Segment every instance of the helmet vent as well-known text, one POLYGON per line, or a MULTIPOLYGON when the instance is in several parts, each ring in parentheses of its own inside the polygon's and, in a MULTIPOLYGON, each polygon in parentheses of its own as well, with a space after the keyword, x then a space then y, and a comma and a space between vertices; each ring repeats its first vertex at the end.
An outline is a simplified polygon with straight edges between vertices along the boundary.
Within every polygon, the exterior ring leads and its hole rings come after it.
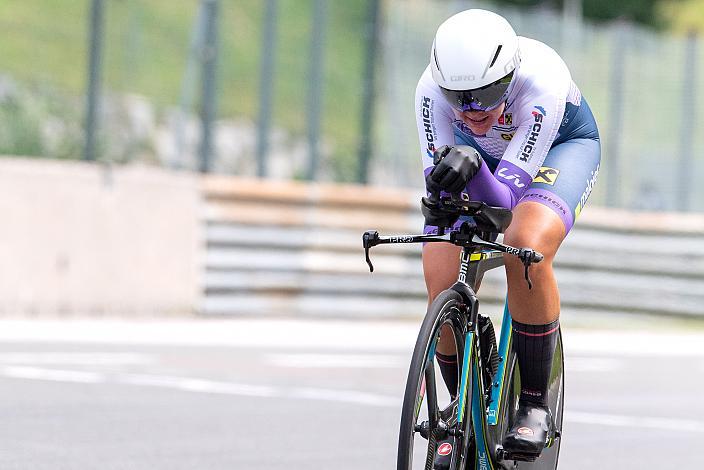
POLYGON ((489 65, 489 68, 491 68, 495 63, 499 55, 502 48, 502 45, 499 45, 491 62, 489 65))
POLYGON ((435 62, 437 68, 440 74, 443 78, 443 80, 445 79, 444 74, 441 69, 438 61, 436 49, 434 44, 433 46, 433 58, 435 62))

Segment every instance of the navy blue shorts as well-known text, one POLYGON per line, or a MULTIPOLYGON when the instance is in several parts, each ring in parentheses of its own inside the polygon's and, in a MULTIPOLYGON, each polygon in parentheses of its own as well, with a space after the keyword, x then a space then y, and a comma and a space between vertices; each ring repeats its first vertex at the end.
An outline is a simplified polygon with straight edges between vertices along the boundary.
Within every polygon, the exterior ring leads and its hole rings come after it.
MULTIPOLYGON (((599 135, 595 120, 586 101, 582 99, 580 106, 567 103, 563 121, 556 139, 547 154, 544 163, 532 183, 518 202, 530 201, 540 203, 551 209, 558 215, 565 225, 566 233, 570 231, 576 219, 585 205, 595 183, 599 170, 601 152, 599 135)), ((425 233, 436 233, 437 227, 425 226, 425 233)), ((493 172, 498 162, 485 160, 493 172)), ((456 144, 467 144, 460 136, 456 135, 456 144)), ((460 219, 452 228, 457 230, 464 220, 460 219)))
POLYGON ((595 183, 599 171, 601 152, 599 134, 594 117, 586 101, 583 98, 579 107, 568 102, 562 124, 558 132, 558 136, 551 147, 541 168, 519 202, 532 201, 540 203, 554 210, 564 223, 566 232, 569 232, 586 203, 595 183))

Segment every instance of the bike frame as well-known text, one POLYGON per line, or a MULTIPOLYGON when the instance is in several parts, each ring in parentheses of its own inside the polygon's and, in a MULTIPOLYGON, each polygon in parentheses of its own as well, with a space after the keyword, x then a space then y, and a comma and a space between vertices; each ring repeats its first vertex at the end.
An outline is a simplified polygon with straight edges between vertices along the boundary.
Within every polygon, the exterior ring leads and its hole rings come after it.
MULTIPOLYGON (((369 257, 369 248, 380 244, 444 242, 449 242, 462 247, 458 280, 451 288, 460 294, 467 308, 467 331, 465 336, 457 411, 457 428, 469 431, 465 418, 471 419, 475 458, 475 470, 495 470, 497 463, 495 455, 502 433, 496 432, 502 414, 501 404, 504 399, 506 375, 510 349, 512 329, 512 320, 506 303, 499 343, 499 366, 489 384, 485 384, 480 362, 480 335, 477 327, 479 318, 478 308, 479 304, 476 294, 484 272, 504 265, 503 254, 512 254, 524 262, 526 280, 531 288, 528 269, 531 263, 542 261, 542 255, 527 248, 516 248, 492 241, 491 232, 483 232, 464 223, 458 232, 422 235, 409 235, 382 237, 375 231, 367 231, 363 237, 366 259, 371 272, 374 268, 369 257), (488 409, 484 395, 487 385, 491 385, 488 409)), ((431 343, 429 357, 433 357, 435 344, 431 343)))
POLYGON ((490 401, 487 409, 483 390, 486 389, 478 358, 479 348, 476 325, 478 317, 478 300, 475 294, 483 272, 503 265, 502 253, 494 250, 474 252, 464 247, 460 262, 460 272, 458 281, 452 288, 460 292, 467 302, 470 328, 465 338, 464 353, 462 365, 457 420, 460 427, 466 415, 465 408, 469 399, 475 447, 475 469, 480 470, 494 469, 494 456, 496 443, 489 432, 489 426, 498 426, 504 389, 504 385, 512 328, 512 320, 506 303, 504 310, 499 344, 499 366, 492 380, 490 401), (470 287, 467 281, 471 281, 474 286, 470 287), (466 273, 471 273, 468 280, 466 273))

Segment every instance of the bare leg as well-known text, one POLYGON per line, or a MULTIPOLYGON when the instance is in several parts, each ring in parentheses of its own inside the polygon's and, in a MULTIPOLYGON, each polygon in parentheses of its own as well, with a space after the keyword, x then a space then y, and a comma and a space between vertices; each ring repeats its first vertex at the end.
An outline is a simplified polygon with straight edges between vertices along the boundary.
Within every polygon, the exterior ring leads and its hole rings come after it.
MULTIPOLYGON (((428 305, 432 302, 438 294, 451 286, 456 282, 458 274, 461 248, 448 243, 429 243, 424 246, 422 254, 424 275, 428 294, 428 305)), ((454 355, 456 352, 453 335, 449 327, 444 327, 441 331, 441 336, 436 350, 441 354, 446 355, 454 355)))
POLYGON ((566 234, 562 220, 549 208, 539 203, 527 201, 514 208, 514 219, 504 237, 505 243, 518 247, 529 247, 537 250, 545 256, 541 263, 531 266, 530 271, 533 287, 530 291, 524 276, 524 265, 513 256, 504 256, 508 288, 508 307, 513 319, 513 348, 516 353, 521 379, 521 393, 515 421, 504 439, 504 447, 513 452, 536 456, 541 453, 548 433, 550 420, 547 405, 548 384, 559 328, 560 299, 552 264, 557 251, 566 234))
POLYGON ((504 243, 517 247, 530 247, 542 253, 546 258, 541 262, 530 267, 530 276, 534 287, 529 290, 524 275, 524 266, 515 256, 504 255, 507 277, 509 310, 514 320, 529 324, 544 324, 552 322, 559 317, 560 307, 559 292, 552 265, 556 253, 565 236, 565 228, 559 217, 549 208, 541 204, 533 202, 525 202, 518 205, 513 211, 513 222, 505 234, 504 243))

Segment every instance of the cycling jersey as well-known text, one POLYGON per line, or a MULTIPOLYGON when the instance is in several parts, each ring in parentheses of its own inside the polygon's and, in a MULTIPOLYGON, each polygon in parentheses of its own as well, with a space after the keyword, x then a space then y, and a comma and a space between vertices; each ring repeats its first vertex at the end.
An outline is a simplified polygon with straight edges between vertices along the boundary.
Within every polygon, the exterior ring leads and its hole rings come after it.
POLYGON ((451 107, 432 78, 429 66, 423 73, 416 89, 416 115, 425 175, 433 168, 433 151, 443 145, 466 144, 478 150, 485 163, 467 187, 470 199, 483 201, 489 204, 512 208, 520 201, 528 197, 553 209, 560 216, 568 232, 585 201, 583 182, 593 181, 597 174, 600 157, 599 136, 595 121, 565 63, 554 50, 539 41, 520 37, 521 62, 516 74, 502 114, 486 135, 477 135, 462 121, 460 113, 451 107), (561 165, 552 157, 550 171, 563 174, 561 184, 547 184, 540 178, 542 168, 552 148, 561 165), (569 142, 571 159, 563 157, 568 146, 557 151, 558 146, 569 142), (584 145, 574 145, 581 140, 592 141, 584 145), (573 173, 570 178, 564 172, 573 173))

